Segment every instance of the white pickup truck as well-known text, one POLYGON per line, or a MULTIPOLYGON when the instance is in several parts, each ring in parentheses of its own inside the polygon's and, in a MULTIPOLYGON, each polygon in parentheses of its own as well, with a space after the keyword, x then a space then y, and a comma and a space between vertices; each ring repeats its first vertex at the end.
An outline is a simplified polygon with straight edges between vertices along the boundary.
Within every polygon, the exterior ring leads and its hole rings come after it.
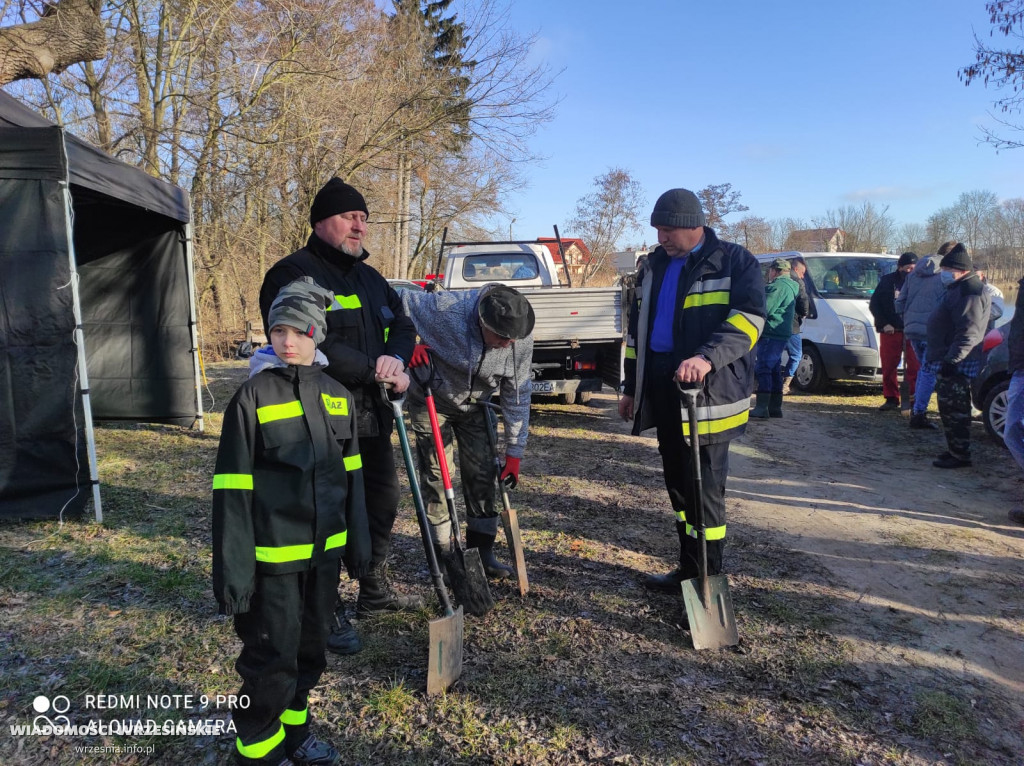
MULTIPOLYGON (((442 286, 447 289, 470 289, 497 282, 511 286, 522 292, 533 306, 537 319, 534 331, 533 390, 535 395, 557 395, 566 403, 586 403, 593 392, 601 391, 602 381, 617 389, 619 383, 623 327, 622 293, 619 287, 580 288, 570 286, 560 264, 555 263, 550 250, 538 241, 525 242, 460 242, 443 245, 439 262, 443 264, 442 286)), ((557 239, 550 243, 557 246, 557 239)))

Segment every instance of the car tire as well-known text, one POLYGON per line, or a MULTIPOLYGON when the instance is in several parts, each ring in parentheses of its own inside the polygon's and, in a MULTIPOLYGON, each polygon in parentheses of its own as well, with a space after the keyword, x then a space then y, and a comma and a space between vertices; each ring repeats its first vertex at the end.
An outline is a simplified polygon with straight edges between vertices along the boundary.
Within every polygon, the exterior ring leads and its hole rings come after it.
POLYGON ((592 392, 588 391, 578 391, 576 394, 576 403, 581 405, 585 405, 589 403, 591 399, 592 392))
POLYGON ((1008 404, 1008 396, 1009 380, 1003 380, 993 386, 987 394, 982 406, 982 419, 986 432, 1001 445, 1005 447, 1005 443, 1003 439, 1003 432, 1005 427, 1008 404))
POLYGON ((804 344, 802 357, 792 381, 791 386, 803 391, 813 393, 823 392, 828 386, 829 382, 821 356, 817 349, 813 345, 804 344))
POLYGON ((559 394, 559 400, 561 404, 567 405, 571 405, 575 403, 576 397, 576 392, 572 392, 566 393, 559 394))

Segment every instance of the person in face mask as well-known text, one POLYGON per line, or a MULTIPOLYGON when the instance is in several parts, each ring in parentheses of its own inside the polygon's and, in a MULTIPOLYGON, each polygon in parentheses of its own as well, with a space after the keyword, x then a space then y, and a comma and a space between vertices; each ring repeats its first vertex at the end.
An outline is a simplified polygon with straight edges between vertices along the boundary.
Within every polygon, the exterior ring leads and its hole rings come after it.
POLYGON ((948 449, 932 462, 938 468, 958 468, 970 465, 971 379, 978 374, 982 360, 982 342, 989 320, 991 299, 973 268, 969 254, 963 244, 958 243, 940 261, 940 278, 945 287, 943 298, 928 320, 926 363, 937 376, 937 400, 948 449))

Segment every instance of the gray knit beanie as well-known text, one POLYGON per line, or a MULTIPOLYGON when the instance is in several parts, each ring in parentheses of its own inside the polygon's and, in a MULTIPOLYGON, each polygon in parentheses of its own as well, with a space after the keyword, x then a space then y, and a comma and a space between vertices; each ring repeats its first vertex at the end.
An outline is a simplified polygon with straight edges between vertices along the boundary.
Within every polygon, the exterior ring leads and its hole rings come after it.
POLYGON ((659 197, 650 218, 651 227, 664 226, 682 228, 696 228, 705 226, 705 217, 699 200, 693 192, 686 189, 673 189, 666 192, 659 197))
POLYGON ((268 325, 271 330, 278 325, 287 325, 314 339, 317 346, 325 340, 326 310, 334 301, 334 293, 320 286, 310 276, 303 276, 282 287, 275 298, 268 313, 268 325))

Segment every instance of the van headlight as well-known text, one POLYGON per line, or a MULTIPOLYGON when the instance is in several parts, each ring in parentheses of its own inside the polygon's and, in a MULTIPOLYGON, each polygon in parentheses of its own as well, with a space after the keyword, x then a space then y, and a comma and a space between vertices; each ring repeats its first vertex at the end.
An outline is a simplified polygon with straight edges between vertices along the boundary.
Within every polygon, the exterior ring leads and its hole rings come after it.
POLYGON ((840 316, 839 318, 843 325, 844 331, 845 345, 850 346, 870 346, 867 325, 863 322, 853 318, 840 316))

